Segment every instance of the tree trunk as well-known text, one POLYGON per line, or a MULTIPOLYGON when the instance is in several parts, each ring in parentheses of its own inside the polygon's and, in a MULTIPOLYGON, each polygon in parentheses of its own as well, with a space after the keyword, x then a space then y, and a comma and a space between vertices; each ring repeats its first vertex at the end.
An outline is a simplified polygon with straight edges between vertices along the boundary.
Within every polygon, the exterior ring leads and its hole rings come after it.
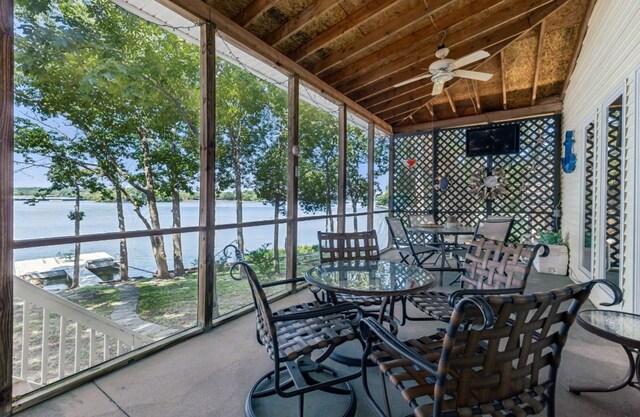
MULTIPOLYGON (((149 211, 149 217, 151 228, 154 230, 161 229, 155 189, 155 185, 149 152, 149 145, 147 136, 142 128, 137 128, 141 142, 141 147, 143 154, 143 168, 145 176, 146 186, 146 194, 149 211)), ((164 241, 163 236, 151 236, 150 239, 154 257, 157 267, 156 276, 160 278, 168 278, 170 277, 164 245, 164 241)))
MULTIPOLYGON (((120 251, 119 262, 119 273, 121 281, 129 281, 128 266, 128 255, 127 240, 123 238, 120 240, 119 247, 120 251)), ((125 223, 123 205, 122 192, 120 188, 114 184, 116 192, 116 204, 118 221, 119 231, 124 232, 126 231, 126 227, 125 223)))
MULTIPOLYGON (((231 142, 232 170, 233 168, 234 176, 235 199, 236 207, 236 220, 239 225, 243 222, 243 211, 242 188, 242 171, 241 167, 239 143, 242 126, 240 125, 239 131, 236 137, 233 133, 230 134, 231 142)), ((237 227, 237 246, 241 253, 244 253, 245 245, 242 227, 237 227)))
MULTIPOLYGON (((173 235, 173 245, 174 267, 174 276, 184 276, 185 272, 182 247, 181 234, 177 233, 173 235)), ((181 219, 180 196, 179 189, 175 183, 172 190, 172 204, 173 226, 175 228, 181 228, 181 219)))
POLYGON ((280 274, 279 244, 279 223, 277 223, 279 216, 280 210, 279 212, 280 201, 276 198, 275 204, 274 215, 274 219, 276 222, 274 225, 274 241, 273 245, 274 257, 274 270, 275 274, 280 274))
MULTIPOLYGON (((357 216, 353 216, 354 232, 357 232, 358 230, 358 220, 357 216)), ((352 213, 356 214, 357 212, 357 203, 353 202, 355 201, 352 197, 352 213)))
MULTIPOLYGON (((75 236, 80 236, 80 223, 81 219, 80 202, 80 188, 78 182, 75 185, 75 202, 73 215, 75 230, 75 236)), ((81 244, 79 242, 75 244, 74 257, 74 261, 72 283, 72 288, 76 288, 79 287, 80 263, 81 244)))

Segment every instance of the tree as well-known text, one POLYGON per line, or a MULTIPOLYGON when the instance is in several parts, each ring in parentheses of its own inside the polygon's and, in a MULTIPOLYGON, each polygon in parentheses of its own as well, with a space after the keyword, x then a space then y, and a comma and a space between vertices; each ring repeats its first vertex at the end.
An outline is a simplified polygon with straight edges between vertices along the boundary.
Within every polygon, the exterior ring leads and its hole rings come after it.
MULTIPOLYGON (((363 206, 367 204, 368 188, 368 178, 360 172, 364 166, 365 172, 368 161, 368 136, 364 131, 354 126, 348 125, 348 131, 347 154, 347 173, 346 192, 351 204, 353 213, 358 213, 358 204, 363 206)), ((354 231, 358 230, 357 216, 353 216, 354 231)))
MULTIPOLYGON (((322 210, 328 216, 332 216, 332 206, 337 199, 338 191, 338 130, 337 121, 335 117, 305 102, 300 102, 300 153, 299 202, 303 211, 307 213, 314 213, 322 210)), ((334 223, 333 218, 328 218, 326 222, 326 230, 334 231, 334 223)))
MULTIPOLYGON (((179 190, 189 190, 197 176, 197 162, 183 164, 183 160, 198 160, 197 154, 199 87, 199 49, 168 32, 137 17, 124 12, 108 0, 41 0, 37 2, 18 0, 16 4, 17 31, 16 42, 16 101, 44 120, 62 120, 78 131, 81 139, 78 149, 85 153, 81 159, 92 162, 103 174, 103 180, 111 183, 118 193, 132 204, 137 215, 149 230, 161 228, 157 204, 159 196, 168 194, 179 201, 179 190), (179 153, 184 159, 167 158, 167 143, 175 142, 176 136, 181 136, 179 153), (143 198, 128 192, 128 185, 138 191, 143 198), (146 204, 149 212, 148 219, 140 209, 146 204)), ((169 276, 163 237, 155 236, 150 238, 159 277, 169 276)), ((174 258, 182 259, 180 244, 174 236, 174 258)), ((179 202, 174 207, 174 224, 179 224, 179 202)))
MULTIPOLYGON (((80 236, 80 224, 86 214, 80 209, 81 199, 81 190, 88 190, 92 192, 106 192, 105 188, 96 179, 95 172, 76 163, 79 155, 76 141, 71 137, 65 134, 46 130, 30 121, 19 117, 16 122, 15 141, 15 152, 22 155, 25 164, 30 165, 35 164, 48 168, 47 177, 51 185, 49 187, 38 190, 33 198, 25 202, 31 205, 36 204, 53 191, 69 188, 73 189, 74 201, 74 209, 68 213, 68 219, 74 222, 74 236, 80 236), (36 155, 41 158, 38 163, 33 159, 36 155)), ((81 243, 75 243, 74 248, 74 265, 72 277, 72 288, 79 287, 81 243)))
MULTIPOLYGON (((263 138, 265 123, 270 123, 268 85, 247 71, 224 61, 219 61, 216 70, 217 86, 216 119, 217 140, 216 157, 216 173, 220 190, 232 186, 235 192, 236 220, 238 224, 243 223, 243 187, 251 187, 253 183, 253 167, 256 161, 257 149, 263 138)), ((245 245, 242 227, 237 227, 237 241, 238 249, 244 251, 245 245)))

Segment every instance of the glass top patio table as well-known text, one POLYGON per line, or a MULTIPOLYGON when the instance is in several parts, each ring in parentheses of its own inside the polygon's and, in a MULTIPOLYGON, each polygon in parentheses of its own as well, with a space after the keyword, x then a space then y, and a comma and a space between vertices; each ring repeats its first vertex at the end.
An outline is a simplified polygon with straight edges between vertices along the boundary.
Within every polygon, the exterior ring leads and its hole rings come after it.
POLYGON ((375 261, 340 261, 321 264, 305 272, 305 279, 312 284, 329 291, 354 295, 367 296, 392 297, 419 292, 433 288, 437 284, 437 280, 429 271, 409 265, 382 260, 375 261))
POLYGON ((431 234, 454 235, 473 235, 475 232, 475 228, 461 225, 459 226, 448 227, 444 226, 427 226, 415 225, 417 226, 412 226, 406 229, 412 232, 424 233, 431 234))

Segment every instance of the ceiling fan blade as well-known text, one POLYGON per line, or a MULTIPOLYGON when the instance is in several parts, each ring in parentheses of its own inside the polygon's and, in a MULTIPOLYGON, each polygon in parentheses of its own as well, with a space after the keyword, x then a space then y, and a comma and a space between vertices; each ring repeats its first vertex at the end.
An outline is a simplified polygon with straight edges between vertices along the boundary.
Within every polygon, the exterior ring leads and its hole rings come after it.
POLYGON ((481 81, 487 81, 492 78, 493 74, 474 71, 464 70, 456 70, 452 73, 457 77, 469 79, 481 81))
POLYGON ((434 96, 436 96, 442 93, 443 89, 445 83, 443 81, 439 81, 434 83, 431 95, 434 96))
POLYGON ((451 64, 451 69, 455 69, 463 67, 469 64, 489 57, 490 55, 489 53, 483 50, 479 50, 456 60, 451 64))
POLYGON ((425 78, 431 77, 431 75, 430 73, 426 73, 419 76, 415 77, 409 79, 393 85, 393 87, 398 87, 406 85, 425 78))

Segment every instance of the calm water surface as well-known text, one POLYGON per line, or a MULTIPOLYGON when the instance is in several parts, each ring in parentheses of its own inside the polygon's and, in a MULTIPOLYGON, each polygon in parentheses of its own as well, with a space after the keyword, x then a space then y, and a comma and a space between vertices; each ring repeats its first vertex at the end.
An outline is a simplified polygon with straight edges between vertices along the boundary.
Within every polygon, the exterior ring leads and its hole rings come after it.
MULTIPOLYGON (((74 223, 66 217, 73 208, 73 201, 42 201, 34 206, 25 205, 23 201, 14 201, 14 235, 16 240, 66 236, 74 235, 74 223)), ((116 207, 115 203, 83 201, 80 206, 85 215, 81 225, 81 234, 105 233, 118 231, 116 207)), ((150 275, 155 269, 149 238, 127 239, 129 254, 129 263, 132 268, 131 275, 150 275)), ((54 257, 72 253, 74 249, 73 245, 60 245, 39 248, 16 250, 14 255, 15 261, 54 257)), ((244 228, 245 247, 247 251, 256 249, 265 244, 273 245, 274 236, 274 225, 244 228)), ((243 202, 243 222, 270 220, 274 219, 274 207, 260 202, 243 202)), ((325 220, 313 220, 299 223, 298 245, 311 245, 317 243, 317 231, 325 229, 325 220)), ((189 233, 182 236, 183 255, 186 267, 197 266, 197 241, 198 233, 189 233)), ((82 253, 105 252, 117 259, 119 251, 119 240, 87 243, 82 243, 82 253)), ((217 201, 216 206, 216 224, 236 223, 235 203, 231 201, 217 201)), ((199 204, 196 200, 181 203, 182 227, 198 226, 199 204)), ((125 220, 128 231, 145 230, 145 226, 128 203, 125 207, 125 220)), ((216 246, 218 251, 236 239, 236 229, 216 230, 216 246)), ((161 226, 166 229, 172 226, 171 202, 160 202, 158 206, 160 214, 161 226)), ((164 239, 170 266, 172 269, 172 238, 169 234, 164 239)), ((281 247, 285 245, 286 225, 279 225, 280 234, 279 239, 281 247)), ((366 226, 366 215, 358 216, 358 230, 364 230, 366 226)), ((378 231, 384 224, 384 215, 376 215, 375 224, 378 231)), ((347 228, 353 231, 353 220, 349 219, 347 228)), ((386 234, 381 239, 381 246, 386 244, 386 234)), ((148 212, 143 208, 144 215, 148 217, 148 212)))

